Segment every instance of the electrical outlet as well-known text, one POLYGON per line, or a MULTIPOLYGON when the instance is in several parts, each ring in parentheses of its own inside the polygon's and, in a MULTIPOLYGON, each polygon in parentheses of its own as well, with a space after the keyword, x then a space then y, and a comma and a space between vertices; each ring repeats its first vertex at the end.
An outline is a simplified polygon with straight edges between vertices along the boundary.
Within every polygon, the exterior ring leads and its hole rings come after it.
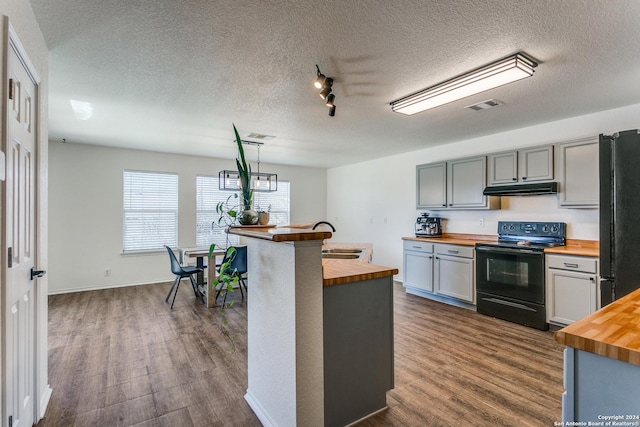
POLYGON ((387 225, 387 217, 384 217, 383 221, 385 225, 386 223, 387 225))
POLYGON ((111 275, 111 269, 107 268, 106 270, 105 268, 104 275, 106 277, 110 277, 111 275))
POLYGON ((484 227, 485 225, 485 223, 484 218, 480 218, 479 223, 480 227, 484 227))

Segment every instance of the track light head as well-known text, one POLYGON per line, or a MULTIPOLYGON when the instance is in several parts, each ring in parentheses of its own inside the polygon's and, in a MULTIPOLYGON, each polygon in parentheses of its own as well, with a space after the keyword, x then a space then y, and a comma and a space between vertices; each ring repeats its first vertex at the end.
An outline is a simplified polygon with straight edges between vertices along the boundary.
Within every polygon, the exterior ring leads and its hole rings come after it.
POLYGON ((326 78, 327 77, 322 74, 318 74, 314 82, 314 87, 318 89, 322 89, 325 84, 326 78))
POLYGON ((337 106, 333 105, 329 108, 329 112, 328 115, 332 117, 335 116, 336 107, 337 106))
POLYGON ((335 95, 331 93, 326 98, 326 106, 329 107, 333 107, 334 105, 335 95))
POLYGON ((319 94, 322 99, 327 99, 327 98, 331 92, 331 86, 325 86, 319 94))

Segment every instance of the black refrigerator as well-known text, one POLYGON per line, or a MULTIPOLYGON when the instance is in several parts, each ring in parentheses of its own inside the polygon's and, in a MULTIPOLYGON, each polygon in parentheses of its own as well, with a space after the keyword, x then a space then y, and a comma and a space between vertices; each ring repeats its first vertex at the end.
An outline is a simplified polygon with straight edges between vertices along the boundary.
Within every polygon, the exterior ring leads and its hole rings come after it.
POLYGON ((629 130, 610 135, 600 135, 599 144, 600 190, 600 250, 601 302, 602 307, 640 287, 640 130, 629 130))

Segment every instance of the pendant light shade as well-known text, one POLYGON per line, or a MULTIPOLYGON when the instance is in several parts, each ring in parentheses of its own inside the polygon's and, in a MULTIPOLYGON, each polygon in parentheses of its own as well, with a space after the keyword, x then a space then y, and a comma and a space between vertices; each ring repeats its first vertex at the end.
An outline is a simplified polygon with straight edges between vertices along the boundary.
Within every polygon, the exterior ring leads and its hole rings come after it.
POLYGON ((520 52, 513 55, 467 73, 404 97, 390 103, 392 110, 399 113, 410 115, 433 108, 522 79, 533 76, 534 69, 538 64, 524 53, 520 52))

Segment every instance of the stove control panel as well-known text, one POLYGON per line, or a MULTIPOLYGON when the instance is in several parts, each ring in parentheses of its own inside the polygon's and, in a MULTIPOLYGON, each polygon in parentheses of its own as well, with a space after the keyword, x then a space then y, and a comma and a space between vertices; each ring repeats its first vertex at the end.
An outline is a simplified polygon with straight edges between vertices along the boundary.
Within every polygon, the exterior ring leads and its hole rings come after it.
POLYGON ((498 234, 501 236, 523 236, 546 237, 551 237, 564 238, 566 235, 566 224, 561 222, 514 222, 500 221, 498 224, 498 234))

